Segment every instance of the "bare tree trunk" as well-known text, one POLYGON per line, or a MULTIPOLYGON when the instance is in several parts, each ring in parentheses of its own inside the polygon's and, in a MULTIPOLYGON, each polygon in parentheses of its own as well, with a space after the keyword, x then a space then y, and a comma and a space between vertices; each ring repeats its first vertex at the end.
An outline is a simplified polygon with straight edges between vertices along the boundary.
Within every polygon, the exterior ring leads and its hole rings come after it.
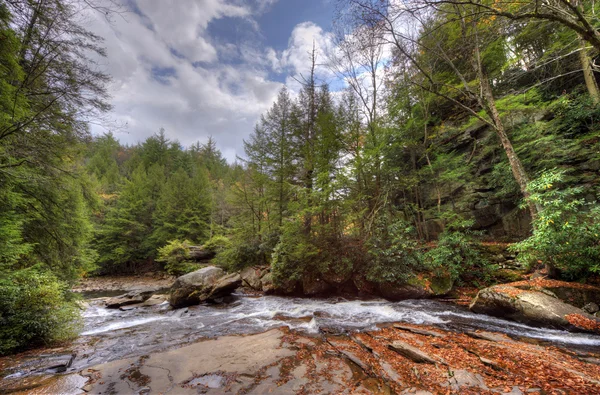
POLYGON ((483 100, 483 106, 493 122, 495 131, 501 142, 503 148, 507 156, 511 170, 523 196, 527 203, 532 220, 535 220, 539 207, 528 199, 529 195, 527 188, 530 180, 507 134, 499 113, 488 76, 483 67, 479 45, 479 38, 477 34, 477 29, 475 28, 476 35, 475 37, 476 41, 474 47, 474 57, 473 62, 478 76, 481 93, 481 97, 483 100))
POLYGON ((527 187, 529 183, 529 178, 507 134, 499 114, 487 75, 483 71, 480 64, 480 85, 483 97, 485 102, 486 110, 493 121, 495 126, 495 131, 500 140, 508 159, 511 170, 523 196, 528 203, 528 206, 532 219, 536 219, 537 215, 538 209, 534 203, 528 200, 529 194, 527 187))
POLYGON ((598 85, 592 67, 592 61, 589 55, 588 50, 586 46, 586 42, 582 39, 580 39, 581 43, 581 49, 579 52, 579 56, 584 76, 586 86, 589 94, 594 104, 597 105, 600 103, 600 95, 598 85))

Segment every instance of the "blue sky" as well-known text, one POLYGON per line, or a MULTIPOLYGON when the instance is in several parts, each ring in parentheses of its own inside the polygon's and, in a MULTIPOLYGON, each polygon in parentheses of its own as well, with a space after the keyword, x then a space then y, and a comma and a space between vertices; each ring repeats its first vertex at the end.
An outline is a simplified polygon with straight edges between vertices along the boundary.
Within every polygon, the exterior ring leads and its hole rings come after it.
MULTIPOLYGON (((292 77, 308 72, 310 51, 314 42, 324 63, 324 50, 332 44, 331 28, 335 7, 335 0, 122 0, 127 13, 108 22, 100 15, 94 15, 90 27, 94 32, 104 37, 108 55, 101 63, 111 75, 113 80, 110 86, 113 108, 110 117, 118 127, 91 126, 93 133, 104 133, 110 128, 123 143, 132 144, 143 140, 163 127, 170 138, 188 146, 197 141, 204 142, 211 134, 216 140, 219 147, 228 160, 233 161, 237 155, 243 156, 242 142, 251 132, 259 116, 270 107, 279 90, 286 84, 293 94, 300 88, 292 77)), ((319 71, 327 81, 328 71, 322 66, 319 71)))

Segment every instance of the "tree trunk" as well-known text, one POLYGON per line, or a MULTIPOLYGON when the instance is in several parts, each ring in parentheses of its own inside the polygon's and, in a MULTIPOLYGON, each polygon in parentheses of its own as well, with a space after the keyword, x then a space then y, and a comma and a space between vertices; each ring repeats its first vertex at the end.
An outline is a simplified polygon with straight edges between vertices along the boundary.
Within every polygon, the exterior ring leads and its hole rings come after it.
POLYGON ((480 84, 481 90, 485 103, 487 113, 492 119, 495 126, 495 131, 499 138, 506 154, 514 177, 519 186, 521 193, 528 203, 530 213, 532 220, 536 218, 538 209, 534 203, 528 200, 529 194, 527 190, 529 179, 527 174, 507 134, 497 108, 490 84, 487 76, 480 66, 480 84))
POLYGON ((581 43, 581 49, 579 52, 579 56, 584 76, 586 86, 589 94, 594 104, 597 105, 600 103, 600 95, 598 86, 592 67, 592 61, 589 55, 588 50, 586 46, 586 42, 582 39, 580 39, 581 43))

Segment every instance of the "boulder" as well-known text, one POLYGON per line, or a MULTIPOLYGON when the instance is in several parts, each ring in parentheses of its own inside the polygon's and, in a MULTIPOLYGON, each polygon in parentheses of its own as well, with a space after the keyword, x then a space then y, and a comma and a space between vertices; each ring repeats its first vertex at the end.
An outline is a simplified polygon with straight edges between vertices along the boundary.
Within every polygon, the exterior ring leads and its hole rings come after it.
POLYGON ((404 284, 389 282, 383 282, 385 283, 380 283, 378 287, 380 295, 389 300, 396 301, 411 299, 421 299, 431 297, 432 293, 425 287, 411 284, 404 284))
POLYGON ((107 299, 105 303, 107 308, 118 308, 129 305, 135 304, 139 304, 144 302, 152 296, 153 290, 146 291, 132 291, 128 293, 118 296, 107 299))
POLYGON ((470 309, 475 312, 506 318, 525 323, 569 330, 600 333, 600 320, 577 307, 566 303, 556 297, 540 291, 523 290, 508 284, 489 287, 481 290, 470 305, 470 309))
POLYGON ((250 288, 254 290, 261 291, 263 286, 262 287, 261 276, 262 272, 261 268, 255 267, 249 267, 241 271, 240 275, 244 286, 250 288))
POLYGON ((221 277, 214 285, 207 299, 208 300, 213 300, 217 298, 221 298, 229 295, 237 288, 242 285, 242 280, 240 274, 236 273, 232 273, 232 274, 221 277))
POLYGON ((542 277, 538 277, 532 280, 513 282, 506 285, 525 290, 540 291, 556 297, 566 303, 582 308, 587 304, 592 303, 600 304, 600 288, 590 285, 554 280, 550 280, 542 277))
POLYGON ((237 274, 226 275, 222 269, 214 266, 209 266, 179 277, 172 286, 169 301, 172 306, 176 308, 188 306, 211 300, 228 295, 241 284, 241 277, 237 274))
POLYGON ((272 276, 273 275, 269 272, 268 272, 261 277, 262 290, 265 294, 269 294, 274 292, 275 288, 272 276))

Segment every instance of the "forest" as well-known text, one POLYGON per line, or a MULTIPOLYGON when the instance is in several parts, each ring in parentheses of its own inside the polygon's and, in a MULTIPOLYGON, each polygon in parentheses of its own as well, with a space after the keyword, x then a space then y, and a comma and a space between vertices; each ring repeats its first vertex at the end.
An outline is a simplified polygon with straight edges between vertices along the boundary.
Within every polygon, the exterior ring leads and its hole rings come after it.
POLYGON ((313 66, 310 74, 298 77, 303 85, 298 93, 284 87, 244 143, 245 154, 228 163, 217 148, 219 130, 207 140, 185 147, 158 124, 155 135, 134 145, 120 144, 117 133, 91 134, 89 124, 110 115, 109 76, 96 67, 105 54, 101 38, 87 30, 73 15, 91 2, 7 0, 0 2, 0 355, 75 337, 81 324, 76 297, 69 290, 81 277, 162 270, 177 276, 199 268, 190 258, 190 248, 197 245, 217 256, 211 261, 231 272, 255 265, 270 265, 274 283, 281 293, 301 293, 305 279, 360 276, 370 283, 400 284, 440 277, 455 285, 480 286, 510 280, 510 274, 496 265, 485 247, 504 242, 525 269, 545 268, 550 278, 584 282, 596 281, 600 272, 600 95, 597 79, 600 68, 600 3, 582 0, 535 2, 478 0, 340 0, 334 23, 335 46, 319 59, 316 50, 306 56, 313 66), (317 77, 316 64, 325 64, 345 88, 335 90, 317 77))

